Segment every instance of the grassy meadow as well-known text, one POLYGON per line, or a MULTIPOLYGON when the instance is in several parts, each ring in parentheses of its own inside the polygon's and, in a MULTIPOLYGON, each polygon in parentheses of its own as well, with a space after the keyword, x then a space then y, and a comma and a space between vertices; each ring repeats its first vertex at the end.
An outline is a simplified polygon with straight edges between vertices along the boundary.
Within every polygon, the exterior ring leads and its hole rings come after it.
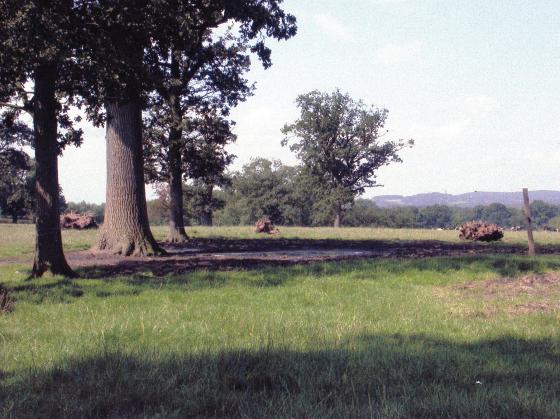
MULTIPOLYGON (((18 263, 0 266, 0 284, 9 290, 14 300, 13 312, 0 314, 0 417, 304 417, 308 418, 343 417, 560 417, 560 330, 559 326, 560 256, 493 256, 438 257, 412 260, 386 259, 360 260, 279 267, 260 267, 232 270, 201 270, 157 277, 150 271, 123 276, 100 276, 83 269, 79 280, 52 277, 26 281, 28 265, 18 263)), ((403 240, 455 240, 456 232, 410 230, 281 228, 282 237, 403 240)), ((33 230, 29 227, 0 226, 0 233, 7 238, 0 246, 0 257, 28 256, 32 248, 33 230)), ((211 228, 189 228, 192 237, 254 238, 251 227, 211 228)), ((87 249, 94 239, 95 232, 63 232, 67 250, 87 249)), ((553 233, 537 233, 540 244, 556 243, 553 233)), ((506 242, 523 244, 522 233, 506 233, 506 242)), ((165 228, 154 229, 159 238, 165 236, 165 228)))

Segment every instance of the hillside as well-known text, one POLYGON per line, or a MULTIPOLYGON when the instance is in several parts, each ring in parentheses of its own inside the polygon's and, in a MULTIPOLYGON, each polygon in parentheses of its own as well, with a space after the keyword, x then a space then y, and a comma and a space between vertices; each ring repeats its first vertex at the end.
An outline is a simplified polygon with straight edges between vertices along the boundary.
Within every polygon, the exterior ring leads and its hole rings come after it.
MULTIPOLYGON (((468 193, 456 195, 433 192, 434 193, 426 193, 409 196, 393 195, 382 195, 371 198, 378 206, 388 208, 402 206, 410 206, 423 207, 437 204, 458 207, 473 207, 477 205, 486 205, 498 202, 510 207, 521 207, 523 199, 521 192, 480 192, 476 191, 468 193)), ((560 191, 555 191, 539 190, 539 191, 529 191, 531 201, 541 200, 551 204, 555 204, 560 205, 560 191)))

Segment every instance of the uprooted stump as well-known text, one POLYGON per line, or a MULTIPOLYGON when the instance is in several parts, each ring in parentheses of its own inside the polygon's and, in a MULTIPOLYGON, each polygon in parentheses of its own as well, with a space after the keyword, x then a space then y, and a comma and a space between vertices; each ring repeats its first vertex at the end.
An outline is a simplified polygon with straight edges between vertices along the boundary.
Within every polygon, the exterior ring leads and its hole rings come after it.
POLYGON ((270 219, 266 217, 261 217, 263 218, 258 219, 255 225, 255 232, 257 233, 261 233, 274 234, 279 233, 279 229, 274 226, 270 219))
POLYGON ((13 308, 13 301, 7 289, 0 286, 0 314, 3 314, 11 312, 13 308))
POLYGON ((98 226, 93 215, 91 214, 68 213, 60 215, 60 224, 61 228, 68 229, 83 229, 98 228, 98 226))
POLYGON ((498 226, 499 225, 484 222, 482 221, 473 221, 463 224, 459 229, 459 235, 460 239, 478 241, 488 242, 495 241, 499 240, 503 238, 503 229, 498 226))

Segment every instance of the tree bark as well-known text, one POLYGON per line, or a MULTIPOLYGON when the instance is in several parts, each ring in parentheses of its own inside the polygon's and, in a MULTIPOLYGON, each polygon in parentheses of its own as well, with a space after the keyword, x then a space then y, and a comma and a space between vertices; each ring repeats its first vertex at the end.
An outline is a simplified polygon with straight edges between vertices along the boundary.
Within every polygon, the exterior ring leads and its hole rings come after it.
POLYGON ((106 204, 104 220, 97 242, 96 248, 127 256, 142 256, 157 255, 165 253, 156 242, 150 230, 147 213, 143 167, 141 106, 139 101, 132 100, 126 103, 110 102, 106 104, 107 121, 106 126, 107 158, 107 173, 106 204))
MULTIPOLYGON (((183 210, 183 168, 181 150, 181 142, 183 131, 183 114, 180 99, 180 93, 177 87, 173 86, 170 90, 168 98, 171 120, 169 135, 168 162, 169 172, 169 186, 170 194, 169 217, 169 230, 167 241, 171 243, 183 243, 189 240, 184 227, 183 210)), ((178 61, 176 59, 176 54, 173 50, 171 62, 171 77, 175 80, 179 80, 181 75, 178 61)))
POLYGON ((339 228, 341 227, 342 217, 342 208, 341 204, 336 204, 335 207, 335 213, 334 228, 339 228))
POLYGON ((213 185, 207 185, 205 193, 205 203, 203 211, 200 216, 200 224, 203 226, 212 226, 213 224, 212 198, 213 192, 213 185))
POLYGON ((77 276, 67 263, 63 250, 60 225, 59 202, 58 163, 56 100, 55 95, 56 69, 52 66, 40 66, 35 73, 35 88, 33 117, 35 144, 35 154, 36 176, 35 187, 36 209, 36 242, 34 259, 31 277, 40 277, 48 270, 52 273, 72 277, 77 276))
POLYGON ((12 217, 12 222, 13 224, 17 224, 18 222, 18 216, 15 214, 13 214, 12 217))
POLYGON ((203 226, 212 226, 213 224, 213 214, 210 212, 205 211, 200 214, 200 224, 203 226))
POLYGON ((169 231, 167 241, 171 243, 183 243, 189 240, 184 227, 183 210, 182 162, 180 149, 177 143, 180 139, 182 134, 181 130, 172 127, 170 131, 170 145, 168 154, 169 174, 170 204, 169 202, 169 231))

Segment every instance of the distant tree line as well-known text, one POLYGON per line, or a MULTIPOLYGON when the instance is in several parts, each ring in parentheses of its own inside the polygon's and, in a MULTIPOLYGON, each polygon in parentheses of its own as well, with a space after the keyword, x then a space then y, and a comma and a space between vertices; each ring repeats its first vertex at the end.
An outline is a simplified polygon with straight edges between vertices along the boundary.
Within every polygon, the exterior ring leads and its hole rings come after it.
MULTIPOLYGON (((254 160, 238 171, 229 174, 227 185, 213 191, 211 202, 205 202, 204 197, 195 184, 185 185, 186 196, 185 203, 185 221, 187 225, 197 225, 204 224, 205 212, 212 212, 211 218, 215 225, 251 225, 260 217, 267 216, 277 225, 320 226, 332 225, 336 210, 328 196, 324 195, 321 185, 316 184, 314 178, 308 175, 302 166, 288 166, 280 162, 260 158, 254 160)), ((484 220, 506 228, 525 225, 524 217, 520 208, 511 208, 500 203, 464 208, 441 205, 434 205, 420 208, 409 206, 405 207, 385 208, 378 207, 371 199, 357 199, 344 207, 342 217, 344 226, 352 226, 400 228, 440 228, 451 229, 469 220, 484 220)), ((560 206, 534 200, 531 205, 533 223, 539 228, 560 228, 560 206)), ((164 224, 168 223, 165 191, 159 191, 157 199, 148 202, 148 213, 151 224, 164 224)))

